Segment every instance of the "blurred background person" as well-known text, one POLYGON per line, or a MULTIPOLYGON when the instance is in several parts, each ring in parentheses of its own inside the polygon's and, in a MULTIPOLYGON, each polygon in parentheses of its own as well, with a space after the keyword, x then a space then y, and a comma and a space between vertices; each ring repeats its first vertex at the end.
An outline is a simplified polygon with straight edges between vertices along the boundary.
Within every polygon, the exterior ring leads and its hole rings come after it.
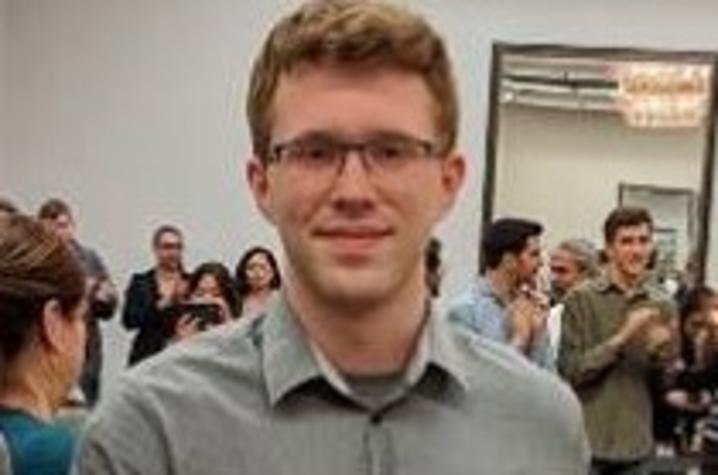
POLYGON ((551 283, 551 295, 553 303, 560 302, 569 291, 587 279, 595 277, 599 274, 598 252, 595 246, 587 239, 568 239, 561 242, 551 253, 549 262, 551 283))
POLYGON ((654 434, 658 442, 661 453, 668 454, 691 452, 698 449, 697 437, 699 421, 707 415, 712 400, 711 395, 718 382, 718 373, 715 358, 715 326, 712 321, 712 316, 718 312, 718 296, 712 288, 705 286, 699 286, 685 292, 680 310, 681 358, 668 388, 661 387, 659 380, 654 383, 654 434))
POLYGON ((79 242, 76 236, 76 224, 69 205, 60 199, 52 198, 43 203, 38 212, 38 216, 43 223, 58 234, 70 247, 77 257, 85 273, 89 297, 88 330, 85 363, 80 380, 80 386, 87 403, 92 406, 96 403, 99 397, 101 388, 102 353, 102 338, 99 324, 99 320, 109 320, 114 313, 118 302, 117 293, 106 266, 97 252, 79 242))
POLYGON ((253 318, 263 314, 271 297, 281 286, 281 278, 279 268, 275 257, 269 249, 259 246, 255 246, 246 251, 236 266, 235 275, 239 296, 239 317, 253 318))
POLYGON ((541 248, 541 236, 544 228, 540 223, 520 218, 502 218, 491 223, 485 231, 481 243, 486 269, 452 304, 448 317, 452 321, 480 335, 513 348, 538 365, 551 371, 555 370, 555 359, 546 327, 549 307, 548 297, 537 289, 537 274, 542 265, 541 248))
POLYGON ((619 207, 611 211, 604 221, 603 230, 607 263, 601 275, 572 290, 565 298, 558 360, 560 373, 573 388, 582 403, 586 428, 592 451, 591 474, 598 475, 644 473, 648 468, 654 448, 652 383, 655 374, 660 374, 673 365, 678 338, 673 326, 678 319, 671 297, 650 279, 649 263, 654 247, 654 229, 652 216, 645 208, 619 207))
POLYGON ((211 327, 226 323, 237 318, 238 300, 233 280, 229 271, 224 264, 217 262, 207 262, 198 266, 191 275, 189 279, 188 297, 184 305, 178 306, 176 311, 178 318, 174 327, 174 339, 180 340, 211 327))
POLYGON ((590 241, 583 239, 569 239, 561 242, 550 254, 549 264, 552 308, 549 313, 547 325, 551 344, 557 354, 560 340, 561 322, 561 317, 563 310, 563 298, 572 290, 587 280, 599 275, 598 253, 595 247, 590 241))
POLYGON ((138 330, 132 343, 128 359, 128 365, 133 365, 162 350, 172 335, 167 326, 167 310, 183 301, 186 297, 189 275, 185 272, 183 264, 183 251, 184 245, 182 232, 175 225, 162 225, 155 230, 152 237, 152 247, 155 263, 152 268, 144 272, 133 274, 125 293, 125 303, 122 315, 122 323, 127 330, 138 330))
POLYGON ((5 214, 15 214, 19 212, 18 207, 10 200, 6 198, 0 196, 0 215, 5 214))
POLYGON ((68 473, 76 439, 67 427, 53 423, 53 418, 79 376, 85 354, 86 323, 85 318, 88 306, 85 297, 85 281, 84 272, 76 258, 60 238, 32 218, 18 215, 0 216, 0 430, 9 453, 14 475, 42 474, 47 475, 63 475, 68 473))

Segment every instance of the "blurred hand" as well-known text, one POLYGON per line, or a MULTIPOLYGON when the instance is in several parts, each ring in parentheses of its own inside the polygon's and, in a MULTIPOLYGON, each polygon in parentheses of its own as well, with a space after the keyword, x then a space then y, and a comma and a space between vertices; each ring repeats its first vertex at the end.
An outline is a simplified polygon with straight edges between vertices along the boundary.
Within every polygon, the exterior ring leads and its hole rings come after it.
POLYGON ((523 295, 520 295, 509 304, 507 311, 509 322, 509 340, 511 345, 523 352, 526 352, 532 340, 535 326, 537 325, 536 320, 536 306, 530 299, 523 295))
POLYGON ((668 392, 665 397, 667 403, 673 407, 685 411, 697 413, 702 413, 708 409, 712 400, 709 391, 703 390, 697 393, 690 393, 684 390, 677 389, 668 392))
POLYGON ((217 305, 220 309, 220 315, 222 322, 220 323, 225 323, 230 320, 231 314, 229 307, 226 301, 220 297, 208 296, 204 296, 200 297, 193 297, 188 300, 192 303, 203 304, 212 304, 217 305))
POLYGON ((117 293, 115 287, 109 279, 104 278, 97 281, 93 296, 94 300, 105 302, 113 300, 117 298, 117 293))
POLYGON ((550 309, 550 301, 547 295, 538 291, 530 291, 526 296, 531 305, 532 336, 534 339, 541 335, 545 332, 550 309))
POLYGON ((183 299, 187 291, 187 283, 178 273, 176 276, 166 277, 159 280, 158 287, 158 291, 160 298, 158 304, 159 307, 166 307, 183 299))
POLYGON ((174 339, 179 341, 185 339, 202 331, 199 325, 199 321, 195 318, 190 315, 182 315, 177 322, 174 329, 174 339))
POLYGON ((666 323, 653 322, 645 327, 643 338, 645 352, 653 363, 663 366, 672 366, 679 357, 679 348, 677 330, 666 323))
POLYGON ((623 326, 619 331, 622 341, 625 343, 631 340, 642 332, 644 329, 652 320, 660 317, 660 311, 654 307, 644 306, 629 311, 623 326))

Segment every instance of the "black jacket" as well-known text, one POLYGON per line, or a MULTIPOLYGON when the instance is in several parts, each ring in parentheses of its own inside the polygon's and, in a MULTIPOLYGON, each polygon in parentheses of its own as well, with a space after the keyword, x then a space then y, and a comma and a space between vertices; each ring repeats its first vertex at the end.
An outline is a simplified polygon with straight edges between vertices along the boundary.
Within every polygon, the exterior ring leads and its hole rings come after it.
POLYGON ((122 315, 122 321, 125 328, 129 330, 139 330, 132 343, 128 359, 128 365, 133 365, 146 358, 162 350, 171 336, 171 332, 167 323, 167 310, 158 309, 157 304, 160 298, 155 275, 155 269, 144 272, 133 275, 125 294, 125 304, 122 315))

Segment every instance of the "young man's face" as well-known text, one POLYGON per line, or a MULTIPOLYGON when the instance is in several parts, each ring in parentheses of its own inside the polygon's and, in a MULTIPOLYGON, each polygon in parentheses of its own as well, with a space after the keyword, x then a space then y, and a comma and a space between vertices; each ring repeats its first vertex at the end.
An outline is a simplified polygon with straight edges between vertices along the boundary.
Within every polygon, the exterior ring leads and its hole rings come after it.
POLYGON ((631 226, 626 226, 618 228, 611 242, 607 243, 606 251, 610 262, 616 271, 621 275, 629 279, 635 279, 639 278, 646 272, 654 247, 651 228, 647 223, 631 226))
POLYGON ((524 284, 532 284, 538 271, 542 264, 541 247, 540 237, 536 236, 532 236, 527 239, 525 247, 516 257, 516 265, 515 269, 517 280, 519 285, 524 284))
MULTIPOLYGON (((423 282, 423 253, 434 225, 452 205, 464 175, 464 158, 454 154, 439 158, 434 153, 400 164, 381 166, 355 147, 348 152, 342 165, 333 172, 319 171, 315 166, 285 160, 265 166, 254 160, 248 167, 248 176, 259 207, 278 229, 288 258, 288 276, 317 299, 336 304, 356 305, 379 303, 391 298, 413 278, 423 282)), ((388 69, 368 70, 327 66, 306 66, 280 78, 273 104, 272 145, 300 139, 360 144, 388 137, 400 137, 435 143, 438 139, 434 121, 434 103, 426 84, 417 75, 388 69)), ((324 156, 319 151, 312 156, 324 156)))
POLYGON ((69 242, 74 239, 75 225, 73 218, 67 214, 58 214, 55 218, 43 220, 47 227, 57 233, 64 241, 69 242))

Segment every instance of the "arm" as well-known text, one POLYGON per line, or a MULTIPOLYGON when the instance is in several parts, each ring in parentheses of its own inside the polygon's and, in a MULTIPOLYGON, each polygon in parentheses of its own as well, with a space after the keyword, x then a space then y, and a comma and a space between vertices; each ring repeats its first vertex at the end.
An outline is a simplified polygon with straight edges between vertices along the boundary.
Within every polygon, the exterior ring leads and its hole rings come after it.
POLYGON ((140 328, 146 324, 146 322, 153 318, 157 312, 155 305, 154 298, 151 288, 147 281, 145 275, 133 275, 125 293, 125 304, 122 314, 122 322, 126 329, 130 330, 140 328))
POLYGON ((529 354, 529 358, 540 366, 552 372, 557 372, 555 353, 551 346, 548 331, 544 331, 543 333, 536 335, 532 342, 529 354))
POLYGON ((475 333, 491 340, 503 343, 507 342, 506 330, 504 327, 504 319, 500 314, 501 310, 495 307, 493 303, 484 299, 473 300, 465 298, 458 301, 450 308, 448 316, 449 320, 475 333))
POLYGON ((587 327, 589 320, 596 317, 587 306, 581 294, 577 292, 567 297, 562 318, 561 342, 559 352, 558 366, 560 374, 565 378, 575 387, 579 387, 593 383, 600 379, 603 375, 619 361, 625 341, 621 333, 615 334, 602 342, 591 342, 587 327))
POLYGON ((123 385, 111 398, 107 403, 99 407, 88 423, 75 456, 73 475, 143 475, 147 474, 166 475, 172 473, 167 436, 157 410, 149 403, 147 398, 142 398, 141 388, 123 385))
POLYGON ((90 271, 90 278, 94 282, 91 294, 91 304, 93 316, 103 320, 109 320, 115 312, 118 304, 118 298, 116 289, 111 279, 106 266, 98 254, 94 251, 87 249, 90 271))
POLYGON ((474 310, 469 302, 461 300, 452 305, 448 312, 448 320, 476 332, 480 332, 474 320, 474 310))

